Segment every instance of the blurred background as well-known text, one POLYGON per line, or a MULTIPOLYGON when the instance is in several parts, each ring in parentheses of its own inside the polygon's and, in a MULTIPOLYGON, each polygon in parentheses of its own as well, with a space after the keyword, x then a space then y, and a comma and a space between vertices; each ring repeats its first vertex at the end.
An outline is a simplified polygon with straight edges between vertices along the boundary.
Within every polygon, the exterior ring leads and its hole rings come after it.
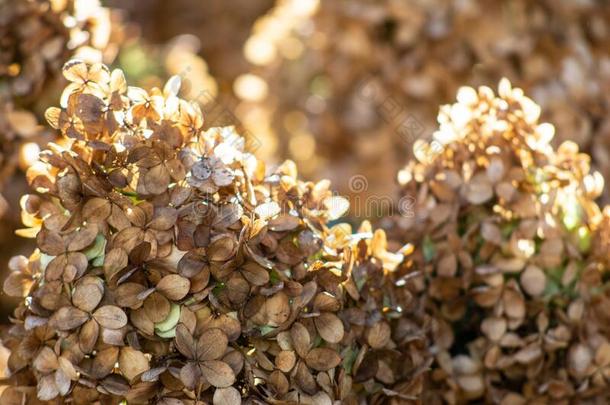
MULTIPOLYGON (((507 77, 541 106, 544 119, 556 125, 555 141, 572 140, 592 155, 593 166, 610 177, 610 2, 601 0, 316 0, 110 0, 99 3, 88 0, 0 0, 0 132, 2 142, 0 166, 4 213, 2 221, 0 267, 6 273, 6 263, 12 254, 31 251, 31 242, 13 235, 20 226, 18 197, 27 191, 23 172, 53 135, 44 125, 44 108, 58 104, 62 63, 72 55, 122 68, 131 84, 160 87, 170 75, 182 76, 182 96, 198 100, 206 114, 206 126, 235 125, 248 139, 249 148, 272 165, 290 158, 297 163, 302 177, 309 179, 329 178, 338 192, 351 198, 353 221, 381 218, 396 198, 395 173, 411 158, 413 141, 430 137, 435 129, 438 106, 452 101, 460 85, 495 87, 500 78, 507 77), (359 203, 372 196, 383 202, 371 209, 359 203)), ((9 316, 6 296, 1 297, 2 318, 9 316)))

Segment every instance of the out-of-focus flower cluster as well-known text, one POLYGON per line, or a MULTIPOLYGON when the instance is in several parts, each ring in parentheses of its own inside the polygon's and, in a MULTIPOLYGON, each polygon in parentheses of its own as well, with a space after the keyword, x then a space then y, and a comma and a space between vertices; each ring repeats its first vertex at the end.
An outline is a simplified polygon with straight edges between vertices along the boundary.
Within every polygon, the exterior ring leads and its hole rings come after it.
POLYGON ((1 3, 0 34, 3 43, 0 52, 0 77, 2 77, 2 93, 6 92, 21 105, 30 105, 37 100, 48 86, 59 76, 63 64, 69 57, 77 57, 92 62, 112 61, 116 55, 121 33, 118 26, 112 24, 113 16, 111 10, 101 7, 98 1, 72 0, 6 0, 1 3))
POLYGON ((38 155, 39 145, 48 140, 48 133, 38 120, 47 105, 53 101, 63 85, 60 80, 62 64, 71 57, 78 57, 89 62, 111 62, 115 57, 124 34, 119 14, 101 6, 97 0, 5 0, 0 3, 0 178, 4 184, 18 165, 26 169, 38 155))
POLYGON ((152 44, 140 38, 136 38, 123 47, 118 57, 117 64, 124 72, 127 78, 135 82, 141 87, 149 88, 162 86, 168 78, 175 75, 180 77, 182 82, 180 92, 181 97, 198 102, 203 107, 213 108, 213 104, 218 95, 218 83, 210 74, 207 62, 198 55, 201 45, 199 39, 191 35, 179 35, 162 45, 152 44))
POLYGON ((433 320, 433 344, 431 348, 435 358, 425 391, 424 403, 460 404, 475 401, 503 404, 549 403, 604 403, 609 400, 610 346, 607 313, 599 309, 608 302, 610 287, 607 263, 608 211, 602 213, 595 201, 603 190, 603 179, 599 173, 590 171, 590 158, 569 140, 554 150, 550 143, 554 133, 553 125, 539 122, 540 108, 505 79, 500 82, 498 96, 488 87, 459 89, 457 103, 441 107, 438 119, 440 125, 431 142, 418 141, 414 147, 416 159, 397 175, 403 194, 414 196, 414 216, 395 218, 391 236, 415 243, 414 266, 425 274, 419 281, 420 291, 426 295, 426 308, 433 320))
POLYGON ((242 47, 248 36, 254 21, 272 6, 274 0, 207 0, 203 3, 197 0, 177 0, 169 2, 164 0, 139 0, 135 1, 115 0, 108 0, 107 4, 115 8, 127 11, 131 21, 137 24, 141 29, 142 36, 150 43, 157 44, 167 43, 177 36, 187 34, 197 38, 201 45, 200 53, 210 66, 210 70, 224 92, 229 93, 232 81, 248 67, 242 52, 242 47))
MULTIPOLYGON (((386 178, 407 160, 412 143, 419 138, 429 138, 434 129, 437 106, 449 102, 459 86, 489 84, 505 77, 524 88, 543 109, 545 119, 555 123, 557 131, 556 141, 572 140, 593 156, 595 166, 610 176, 608 105, 610 62, 608 55, 610 7, 603 1, 571 2, 541 1, 458 1, 343 0, 326 2, 277 1, 275 8, 255 25, 252 36, 245 46, 245 55, 254 66, 242 90, 236 83, 238 96, 255 107, 244 108, 243 121, 266 129, 277 142, 271 151, 294 159, 306 175, 330 177, 340 188, 346 186, 335 180, 347 177, 346 173, 361 173, 372 179, 386 178)), ((391 193, 388 184, 377 186, 371 181, 370 193, 387 195, 391 193)))
POLYGON ((331 403, 338 400, 351 404, 392 402, 411 403, 418 401, 427 364, 427 319, 417 295, 413 294, 413 269, 408 262, 413 247, 407 245, 399 253, 388 253, 384 231, 373 232, 366 222, 354 236, 348 224, 328 226, 349 208, 346 200, 331 193, 328 180, 317 183, 298 181, 296 166, 289 160, 273 170, 244 150, 244 140, 230 127, 203 130, 204 118, 197 103, 178 98, 180 79, 172 77, 162 90, 129 87, 121 70, 110 71, 103 65, 73 60, 64 65, 63 74, 69 82, 61 97, 60 107, 50 107, 45 114, 51 126, 62 133, 64 144, 50 144, 26 175, 35 193, 22 198, 23 236, 36 237, 37 247, 30 257, 16 256, 10 262, 11 274, 4 283, 5 293, 24 299, 14 312, 13 325, 3 343, 12 351, 8 361, 11 385, 2 393, 2 404, 35 403, 39 401, 68 400, 75 404, 110 403, 229 404, 283 401, 306 403, 331 403))

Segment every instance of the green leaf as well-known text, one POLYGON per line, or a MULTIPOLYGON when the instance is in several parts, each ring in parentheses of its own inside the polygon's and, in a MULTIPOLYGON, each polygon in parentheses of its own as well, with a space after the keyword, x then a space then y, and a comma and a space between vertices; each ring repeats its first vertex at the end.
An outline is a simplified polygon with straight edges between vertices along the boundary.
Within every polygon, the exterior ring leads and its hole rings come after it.
MULTIPOLYGON (((83 252, 90 261, 104 255, 105 251, 106 241, 105 237, 101 234, 98 234, 92 246, 83 252)), ((102 262, 103 265, 103 259, 102 262)))
POLYGON ((578 245, 579 251, 582 253, 586 253, 590 250, 592 241, 592 237, 590 231, 586 226, 582 225, 577 229, 578 245))
POLYGON ((576 196, 570 195, 562 206, 563 210, 563 214, 562 221, 565 227, 570 231, 575 230, 578 226, 582 224, 582 220, 583 212, 582 208, 576 196))
POLYGON ((172 303, 169 314, 164 320, 160 322, 155 324, 155 333, 159 336, 163 338, 169 338, 175 336, 175 329, 177 325, 180 318, 181 313, 181 309, 180 305, 172 303))
POLYGON ((262 325, 264 326, 259 326, 258 328, 262 336, 264 336, 272 332, 277 328, 269 325, 262 325))
POLYGON ((434 244, 428 234, 426 236, 423 241, 423 252, 425 261, 428 262, 432 261, 434 258, 436 253, 436 249, 434 244))
POLYGON ((274 285, 281 281, 281 279, 278 272, 274 269, 270 271, 270 281, 272 285, 274 285))
POLYGON ((356 360, 359 352, 350 347, 347 347, 342 353, 342 359, 343 357, 342 366, 345 369, 346 373, 351 374, 353 366, 356 360))

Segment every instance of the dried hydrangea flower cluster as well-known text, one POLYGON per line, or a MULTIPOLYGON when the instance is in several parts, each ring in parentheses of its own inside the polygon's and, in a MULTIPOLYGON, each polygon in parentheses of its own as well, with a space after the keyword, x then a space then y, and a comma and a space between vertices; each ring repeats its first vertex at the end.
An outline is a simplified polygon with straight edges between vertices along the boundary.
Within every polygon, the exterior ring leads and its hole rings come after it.
POLYGON ((60 75, 62 64, 71 57, 78 57, 93 62, 111 61, 118 50, 117 39, 112 37, 119 33, 111 23, 113 17, 110 10, 102 7, 97 0, 9 0, 2 3, 0 11, 0 35, 2 42, 0 57, 0 76, 6 80, 6 91, 23 105, 24 101, 30 103, 38 99, 46 86, 60 75))
MULTIPOLYGON (((434 129, 437 107, 451 101, 459 86, 494 83, 504 76, 524 88, 543 108, 545 120, 557 124, 557 141, 573 140, 593 157, 595 164, 607 178, 610 174, 610 126, 608 119, 610 72, 607 47, 610 34, 609 8, 604 1, 575 2, 537 1, 451 1, 340 0, 320 3, 316 14, 294 28, 291 35, 282 36, 280 46, 262 43, 260 53, 277 55, 274 61, 263 67, 254 62, 252 72, 266 81, 270 96, 261 101, 259 108, 272 111, 252 120, 259 127, 261 116, 277 135, 277 151, 295 160, 304 173, 315 178, 317 173, 336 173, 339 180, 346 173, 361 173, 371 179, 386 178, 406 162, 405 148, 409 149, 415 139, 429 136, 434 129), (282 57, 286 48, 290 55, 282 57)), ((392 194, 390 184, 375 189, 370 181, 371 194, 392 194)), ((291 24, 292 20, 274 22, 281 27, 291 24)), ((338 188, 344 185, 332 178, 338 188)), ((277 1, 278 7, 287 2, 277 1)))
POLYGON ((19 166, 25 169, 35 160, 39 147, 51 139, 49 133, 39 122, 44 110, 60 91, 59 80, 63 63, 72 56, 93 62, 112 62, 118 50, 118 44, 123 35, 120 16, 112 10, 102 7, 97 0, 7 0, 0 3, 0 178, 3 185, 19 166))
POLYGON ((608 217, 603 215, 594 200, 600 195, 604 179, 597 173, 590 173, 589 159, 573 142, 565 142, 556 151, 549 145, 555 129, 549 124, 539 122, 540 108, 505 79, 500 82, 498 96, 489 87, 459 89, 457 104, 442 106, 438 119, 440 126, 431 143, 422 143, 414 147, 417 159, 400 172, 398 178, 404 194, 415 197, 414 217, 396 220, 397 235, 416 242, 414 259, 416 268, 424 269, 425 281, 419 284, 427 296, 427 310, 434 320, 433 332, 435 361, 430 374, 425 403, 466 403, 470 401, 504 404, 546 403, 605 403, 609 400, 610 344, 606 314, 595 309, 608 299, 607 249, 608 217))
POLYGON ((295 164, 289 161, 269 172, 262 161, 243 151, 244 140, 230 128, 213 128, 203 132, 203 117, 196 103, 177 98, 180 81, 173 77, 162 90, 128 87, 122 71, 74 60, 64 65, 64 75, 70 82, 62 95, 61 106, 47 109, 48 122, 64 136, 65 145, 50 144, 27 174, 29 183, 37 193, 22 198, 23 236, 36 237, 37 249, 29 258, 18 256, 10 262, 11 274, 3 285, 7 294, 24 298, 14 313, 13 325, 4 343, 10 350, 11 386, 2 393, 1 403, 12 404, 65 399, 77 404, 100 403, 219 404, 264 401, 299 401, 303 403, 330 403, 336 399, 356 404, 369 399, 377 404, 387 398, 402 403, 417 400, 428 359, 426 353, 425 319, 420 302, 412 292, 407 248, 397 255, 386 252, 384 232, 372 233, 365 224, 362 237, 352 239, 348 225, 327 226, 349 208, 346 200, 331 193, 328 180, 315 183, 298 181, 295 164))
MULTIPOLYGON (((311 275, 295 273, 295 279, 303 284, 302 294, 297 301, 301 314, 297 319, 256 339, 252 345, 261 351, 255 358, 257 365, 253 367, 254 376, 268 379, 273 392, 288 403, 332 403, 336 400, 346 404, 377 403, 419 403, 425 375, 431 360, 428 349, 429 339, 427 333, 429 322, 423 311, 422 302, 414 292, 413 271, 406 258, 412 253, 412 246, 407 245, 398 253, 388 253, 385 234, 382 230, 372 231, 369 223, 364 223, 353 236, 349 224, 338 224, 327 231, 319 260, 310 267, 311 275), (299 390, 290 389, 295 383, 299 390)), ((267 397, 270 403, 274 397, 267 397)))

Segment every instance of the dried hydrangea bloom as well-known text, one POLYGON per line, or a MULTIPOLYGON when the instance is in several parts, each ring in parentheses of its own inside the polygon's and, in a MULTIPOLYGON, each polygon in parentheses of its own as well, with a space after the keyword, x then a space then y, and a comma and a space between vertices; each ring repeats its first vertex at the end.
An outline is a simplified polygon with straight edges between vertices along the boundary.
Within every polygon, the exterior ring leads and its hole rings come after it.
POLYGON ((197 104, 178 98, 179 80, 173 77, 163 89, 145 90, 128 86, 121 70, 110 71, 104 66, 75 60, 64 64, 64 75, 70 79, 60 106, 47 109, 48 122, 64 136, 63 145, 51 144, 27 173, 28 181, 37 194, 22 198, 23 235, 35 237, 38 249, 28 258, 18 256, 11 261, 11 274, 5 282, 5 293, 23 298, 13 317, 14 324, 5 343, 12 351, 9 361, 12 385, 2 394, 4 403, 69 400, 73 402, 189 404, 292 400, 307 402, 371 398, 380 403, 387 396, 399 402, 417 399, 427 359, 421 306, 405 280, 397 290, 392 289, 402 271, 394 271, 405 256, 386 253, 382 234, 352 246, 345 225, 329 229, 328 222, 337 219, 349 208, 346 200, 331 193, 328 180, 316 183, 299 181, 295 164, 289 161, 269 171, 261 160, 244 151, 244 139, 230 127, 203 130, 203 117, 197 104), (414 316, 399 318, 401 310, 414 316))
POLYGON ((0 136, 2 146, 0 150, 0 185, 6 184, 17 168, 25 169, 34 162, 39 151, 39 147, 52 139, 50 133, 39 123, 47 103, 55 99, 61 76, 61 67, 66 59, 77 56, 85 60, 110 63, 116 54, 119 41, 123 34, 119 16, 114 11, 102 7, 97 0, 7 0, 0 3, 0 35, 1 39, 0 54, 0 136))
POLYGON ((604 185, 600 175, 589 171, 590 159, 572 142, 563 143, 555 152, 550 145, 554 127, 538 121, 540 109, 518 89, 503 79, 497 96, 488 87, 460 89, 457 104, 442 106, 438 120, 440 125, 432 142, 417 145, 414 151, 418 160, 409 164, 398 176, 403 194, 414 197, 413 216, 395 219, 396 235, 416 242, 414 261, 425 272, 425 281, 420 279, 420 288, 426 291, 428 311, 433 317, 435 363, 430 375, 426 403, 466 403, 470 401, 509 404, 564 402, 607 401, 609 389, 605 379, 610 339, 603 322, 586 322, 608 276, 593 246, 607 231, 602 228, 602 214, 595 201, 604 185))
POLYGON ((545 119, 557 125, 556 145, 570 139, 593 156, 594 162, 606 177, 610 174, 610 124, 608 120, 608 90, 610 75, 606 56, 610 31, 609 8, 604 1, 568 2, 515 0, 510 2, 484 1, 457 2, 442 0, 415 1, 369 0, 306 1, 276 1, 276 9, 308 9, 311 4, 319 4, 316 12, 301 23, 290 14, 272 10, 256 24, 245 51, 252 64, 251 72, 264 80, 270 96, 261 98, 243 117, 244 122, 275 134, 277 152, 295 160, 305 174, 316 177, 316 173, 334 173, 336 187, 348 187, 339 181, 346 173, 361 173, 368 177, 370 194, 388 195, 393 192, 389 183, 374 184, 373 179, 388 178, 411 157, 406 152, 415 140, 428 137, 434 129, 437 107, 450 101, 460 86, 495 83, 503 76, 523 87, 543 108, 545 119), (292 27, 290 33, 274 36, 274 31, 292 27), (272 28, 267 36, 260 32, 265 25, 272 28))
POLYGON ((336 400, 346 404, 373 403, 419 403, 424 376, 429 364, 427 322, 420 299, 414 292, 412 268, 405 263, 412 250, 407 246, 398 253, 387 252, 385 235, 383 231, 372 232, 369 224, 364 223, 354 236, 349 225, 341 224, 332 227, 324 238, 325 246, 319 254, 321 258, 308 268, 293 272, 293 280, 285 280, 290 290, 299 284, 301 292, 288 310, 289 302, 282 292, 272 291, 272 299, 253 308, 248 305, 245 309, 252 314, 251 321, 261 332, 250 341, 254 351, 249 352, 246 359, 248 378, 263 379, 268 383, 257 388, 266 400, 280 399, 292 403, 331 403, 336 400))
POLYGON ((76 56, 92 61, 112 60, 117 51, 118 28, 110 23, 117 17, 112 15, 110 10, 100 6, 99 1, 71 0, 8 0, 1 4, 0 34, 4 40, 0 57, 0 74, 7 79, 10 94, 22 104, 36 102, 45 88, 51 84, 59 75, 63 63, 67 58, 76 56))

